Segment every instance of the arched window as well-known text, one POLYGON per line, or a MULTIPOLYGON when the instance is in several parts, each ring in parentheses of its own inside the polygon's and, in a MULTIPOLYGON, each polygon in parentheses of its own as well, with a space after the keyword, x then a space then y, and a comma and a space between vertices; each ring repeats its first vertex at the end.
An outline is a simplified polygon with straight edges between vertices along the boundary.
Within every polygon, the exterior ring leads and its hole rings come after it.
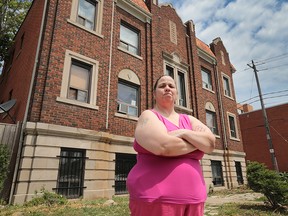
POLYGON ((214 107, 212 103, 211 102, 207 102, 205 106, 206 114, 206 124, 210 130, 211 130, 213 134, 218 135, 219 135, 217 123, 216 112, 214 107))
POLYGON ((140 81, 137 75, 132 71, 128 69, 121 70, 118 76, 118 92, 117 101, 118 105, 117 108, 117 112, 120 113, 124 114, 128 116, 133 116, 138 117, 140 110, 140 105, 139 107, 140 101, 140 96, 139 92, 140 86, 140 81))

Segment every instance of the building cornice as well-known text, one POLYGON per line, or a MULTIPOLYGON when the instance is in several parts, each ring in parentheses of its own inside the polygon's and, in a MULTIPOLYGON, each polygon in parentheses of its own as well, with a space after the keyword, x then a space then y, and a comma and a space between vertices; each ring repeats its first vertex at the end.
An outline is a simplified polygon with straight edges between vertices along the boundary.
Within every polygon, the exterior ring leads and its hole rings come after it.
POLYGON ((116 5, 127 12, 135 17, 145 23, 150 23, 152 18, 152 14, 148 12, 131 1, 127 0, 115 0, 116 5))
POLYGON ((199 48, 197 48, 198 54, 198 56, 210 63, 212 64, 216 64, 217 60, 213 57, 201 49, 199 48))

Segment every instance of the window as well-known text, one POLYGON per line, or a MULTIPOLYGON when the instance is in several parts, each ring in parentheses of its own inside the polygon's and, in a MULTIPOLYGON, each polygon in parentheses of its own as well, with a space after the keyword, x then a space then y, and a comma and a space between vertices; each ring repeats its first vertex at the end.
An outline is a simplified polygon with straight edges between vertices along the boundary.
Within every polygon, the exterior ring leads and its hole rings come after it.
POLYGON ((65 57, 61 88, 60 97, 57 97, 57 101, 85 107, 93 109, 99 109, 96 105, 97 88, 98 68, 98 61, 73 52, 68 50, 67 49, 65 57))
POLYGON ((83 150, 62 148, 61 151, 60 155, 59 168, 57 182, 57 186, 56 190, 58 194, 62 194, 64 196, 68 198, 78 198, 82 196, 83 194, 83 188, 85 164, 85 151, 83 150))
POLYGON ((235 161, 235 165, 237 178, 237 181, 239 185, 243 185, 244 184, 242 172, 241 162, 239 162, 235 161))
POLYGON ((165 75, 169 75, 170 76, 174 79, 174 71, 173 67, 171 67, 167 65, 166 64, 166 68, 165 75))
POLYGON ((91 30, 95 30, 96 15, 97 9, 97 2, 92 0, 79 0, 77 17, 76 21, 80 24, 91 30))
POLYGON ((226 76, 223 75, 223 81, 224 95, 229 96, 227 97, 232 97, 230 85, 230 78, 226 76))
POLYGON ((121 113, 138 117, 139 109, 139 92, 139 87, 130 83, 124 82, 126 81, 119 80, 118 85, 118 112, 121 113))
POLYGON ((120 47, 127 51, 132 53, 136 55, 140 55, 139 44, 140 37, 139 36, 139 31, 127 25, 128 24, 121 23, 120 28, 120 47))
POLYGON ((217 123, 216 112, 215 108, 211 102, 207 102, 205 105, 206 115, 206 123, 207 127, 211 130, 213 134, 218 135, 218 128, 217 123))
POLYGON ((212 175, 213 180, 212 181, 214 186, 224 186, 224 182, 222 169, 222 165, 221 161, 213 161, 212 159, 211 163, 212 175))
POLYGON ((140 81, 137 75, 132 71, 128 69, 124 69, 122 70, 121 70, 118 76, 118 90, 117 105, 118 103, 117 110, 117 114, 115 115, 122 117, 127 117, 136 120, 138 120, 134 117, 137 117, 140 112, 140 106, 139 108, 140 100, 140 81))
POLYGON ((216 114, 217 113, 213 112, 206 110, 206 123, 208 127, 212 132, 213 134, 218 135, 218 130, 216 118, 216 114))
POLYGON ((180 69, 175 66, 173 66, 166 64, 165 67, 165 75, 168 75, 172 77, 175 81, 177 86, 178 94, 178 102, 177 100, 176 104, 184 107, 187 107, 187 98, 186 89, 187 89, 186 85, 187 75, 184 71, 180 69))
POLYGON ((238 135, 236 121, 236 116, 234 114, 228 113, 229 131, 230 129, 230 138, 233 138, 238 139, 238 135))
POLYGON ((128 154, 120 153, 116 153, 115 173, 115 193, 116 195, 120 194, 124 194, 128 193, 126 186, 126 180, 129 173, 132 168, 136 163, 136 155, 134 154, 128 154))
POLYGON ((187 106, 186 101, 186 95, 185 84, 185 80, 184 73, 180 71, 178 71, 178 91, 179 105, 182 106, 186 107, 187 106))
POLYGON ((72 60, 72 63, 70 73, 70 78, 68 96, 69 99, 77 100, 83 102, 87 103, 89 98, 89 97, 90 75, 92 66, 90 65, 83 64, 83 63, 76 60, 72 60))
POLYGON ((70 19, 67 21, 74 25, 96 34, 101 34, 102 22, 103 12, 103 8, 104 0, 72 0, 72 4, 71 13, 70 19))
POLYGON ((201 68, 202 80, 202 87, 206 89, 212 90, 212 84, 211 73, 209 71, 202 69, 201 68))

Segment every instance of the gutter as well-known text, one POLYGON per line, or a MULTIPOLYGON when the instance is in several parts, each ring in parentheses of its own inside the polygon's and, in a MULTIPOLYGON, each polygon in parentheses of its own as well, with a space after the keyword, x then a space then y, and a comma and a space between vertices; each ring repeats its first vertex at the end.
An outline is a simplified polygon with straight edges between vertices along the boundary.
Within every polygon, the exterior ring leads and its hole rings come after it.
POLYGON ((219 106, 221 119, 221 128, 223 132, 224 143, 223 146, 223 153, 225 168, 228 166, 229 174, 231 175, 228 175, 227 170, 228 169, 225 169, 226 175, 226 180, 228 188, 229 189, 231 188, 230 185, 233 187, 232 182, 231 171, 229 157, 229 153, 227 137, 226 129, 225 125, 224 114, 223 105, 221 95, 221 90, 220 85, 219 74, 217 65, 217 61, 215 64, 214 62, 214 66, 217 79, 216 78, 217 84, 217 86, 219 106), (230 184, 229 183, 228 185, 229 181, 228 177, 230 176, 230 184))
POLYGON ((108 129, 109 125, 109 110, 110 102, 109 104, 110 98, 110 92, 111 74, 112 56, 113 40, 113 36, 114 18, 115 3, 116 4, 113 0, 112 5, 112 16, 111 25, 111 29, 110 48, 109 58, 108 75, 108 85, 107 100, 106 117, 106 129, 108 129))

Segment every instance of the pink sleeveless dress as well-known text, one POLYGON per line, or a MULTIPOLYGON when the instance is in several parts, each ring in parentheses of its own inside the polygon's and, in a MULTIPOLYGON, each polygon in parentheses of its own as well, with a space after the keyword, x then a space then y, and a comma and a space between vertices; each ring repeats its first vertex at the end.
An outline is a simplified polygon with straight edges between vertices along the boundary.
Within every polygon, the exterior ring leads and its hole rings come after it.
MULTIPOLYGON (((158 156, 148 151, 138 144, 135 139, 133 147, 137 153, 137 162, 130 172, 127 179, 127 187, 130 195, 130 199, 135 201, 154 202, 181 204, 196 204, 205 202, 207 195, 206 188, 199 160, 203 157, 204 153, 200 149, 185 155, 174 157, 170 157, 158 156)), ((192 127, 188 116, 184 114, 180 114, 179 119, 179 127, 174 124, 154 110, 152 110, 166 127, 168 132, 179 129, 192 129, 192 127)))

